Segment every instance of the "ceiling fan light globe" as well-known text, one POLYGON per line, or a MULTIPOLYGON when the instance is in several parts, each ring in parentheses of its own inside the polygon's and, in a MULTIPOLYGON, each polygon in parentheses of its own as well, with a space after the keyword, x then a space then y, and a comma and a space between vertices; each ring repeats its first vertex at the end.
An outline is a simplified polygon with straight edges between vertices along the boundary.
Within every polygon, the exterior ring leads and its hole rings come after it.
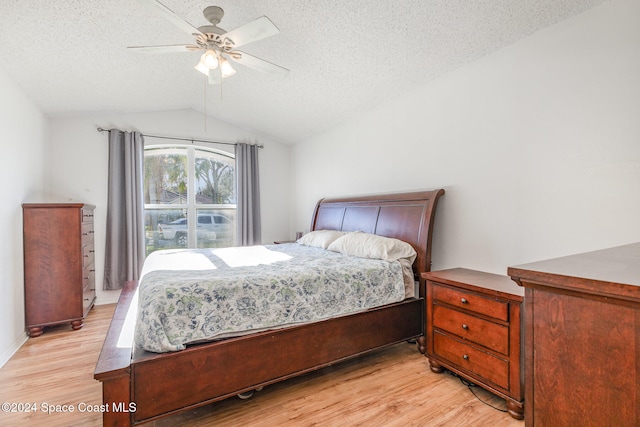
POLYGON ((220 61, 220 67, 222 79, 223 78, 229 77, 235 74, 236 72, 231 65, 225 58, 221 58, 220 61))
POLYGON ((215 69, 218 67, 219 61, 216 53, 212 50, 207 50, 201 57, 200 63, 201 63, 209 69, 215 69))
POLYGON ((207 67, 200 61, 194 68, 198 71, 202 73, 207 76, 209 75, 209 68, 207 67))

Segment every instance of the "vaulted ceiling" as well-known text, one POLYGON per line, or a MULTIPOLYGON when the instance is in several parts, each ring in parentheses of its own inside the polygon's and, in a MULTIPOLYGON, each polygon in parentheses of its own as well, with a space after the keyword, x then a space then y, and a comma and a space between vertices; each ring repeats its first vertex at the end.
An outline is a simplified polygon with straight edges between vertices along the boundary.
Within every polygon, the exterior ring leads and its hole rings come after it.
POLYGON ((53 116, 102 111, 119 112, 194 109, 239 126, 263 133, 285 143, 300 142, 402 93, 410 91, 448 72, 549 26, 601 4, 606 0, 224 0, 161 0, 173 12, 196 27, 207 23, 201 11, 210 4, 222 7, 226 13, 219 26, 229 31, 266 14, 280 30, 280 34, 243 46, 241 50, 291 70, 284 80, 235 64, 236 75, 223 80, 222 85, 207 85, 204 76, 193 69, 200 56, 197 52, 148 55, 131 52, 127 46, 193 43, 193 37, 139 2, 132 0, 1 0, 0 5, 0 66, 46 114, 53 116))

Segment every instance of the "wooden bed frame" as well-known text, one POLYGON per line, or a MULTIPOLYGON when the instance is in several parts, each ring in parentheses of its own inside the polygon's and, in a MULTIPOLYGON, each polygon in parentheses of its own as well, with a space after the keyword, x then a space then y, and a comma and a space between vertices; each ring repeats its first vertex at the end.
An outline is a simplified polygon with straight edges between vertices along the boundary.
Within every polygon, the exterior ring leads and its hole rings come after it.
POLYGON ((329 229, 367 232, 400 239, 412 244, 418 254, 413 269, 419 281, 419 297, 342 317, 203 344, 193 345, 182 351, 158 354, 135 348, 133 338, 137 301, 137 282, 129 282, 123 289, 94 372, 94 378, 103 383, 103 426, 136 425, 243 393, 342 361, 402 341, 417 339, 420 351, 424 352, 425 282, 420 273, 431 270, 431 242, 436 205, 444 190, 438 190, 364 197, 324 199, 319 201, 313 213, 311 230, 329 229))

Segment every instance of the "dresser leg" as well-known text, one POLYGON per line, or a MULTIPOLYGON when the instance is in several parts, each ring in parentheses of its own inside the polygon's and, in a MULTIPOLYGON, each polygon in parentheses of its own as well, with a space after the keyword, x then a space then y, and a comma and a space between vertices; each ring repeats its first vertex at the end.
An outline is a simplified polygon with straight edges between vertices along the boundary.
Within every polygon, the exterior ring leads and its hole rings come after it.
POLYGON ((418 348, 420 352, 420 353, 425 354, 426 348, 426 338, 423 336, 421 336, 417 338, 418 348))
POLYGON ((75 320, 71 322, 71 326, 73 330, 78 330, 82 328, 83 326, 83 320, 81 319, 79 320, 75 320))
POLYGON ((29 327, 28 330, 29 337, 37 337, 42 335, 43 333, 43 327, 29 327))
POLYGON ((520 420, 524 419, 524 407, 522 402, 517 402, 509 400, 506 401, 507 405, 507 410, 509 414, 510 415, 514 418, 520 420))
POLYGON ((445 370, 442 366, 433 360, 431 359, 429 359, 429 363, 431 371, 435 373, 443 373, 445 370))

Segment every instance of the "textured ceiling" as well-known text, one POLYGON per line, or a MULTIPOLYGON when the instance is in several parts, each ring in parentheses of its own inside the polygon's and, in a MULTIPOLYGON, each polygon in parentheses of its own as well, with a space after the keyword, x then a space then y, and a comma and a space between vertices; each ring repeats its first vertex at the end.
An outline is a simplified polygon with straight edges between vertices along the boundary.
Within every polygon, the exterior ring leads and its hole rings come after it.
POLYGON ((152 111, 191 108, 242 127, 269 135, 284 143, 296 143, 345 121, 357 114, 548 26, 600 4, 606 0, 228 0, 161 0, 175 13, 196 27, 207 23, 201 12, 207 5, 218 5, 226 11, 220 26, 228 32, 265 14, 281 29, 279 35, 243 46, 241 50, 290 69, 288 77, 280 79, 237 65, 235 76, 224 80, 222 86, 204 85, 204 76, 193 69, 199 58, 199 53, 176 53, 160 55, 142 55, 127 50, 126 46, 192 43, 193 38, 135 0, 1 0, 0 5, 0 65, 43 111, 52 116, 89 112, 152 111))

